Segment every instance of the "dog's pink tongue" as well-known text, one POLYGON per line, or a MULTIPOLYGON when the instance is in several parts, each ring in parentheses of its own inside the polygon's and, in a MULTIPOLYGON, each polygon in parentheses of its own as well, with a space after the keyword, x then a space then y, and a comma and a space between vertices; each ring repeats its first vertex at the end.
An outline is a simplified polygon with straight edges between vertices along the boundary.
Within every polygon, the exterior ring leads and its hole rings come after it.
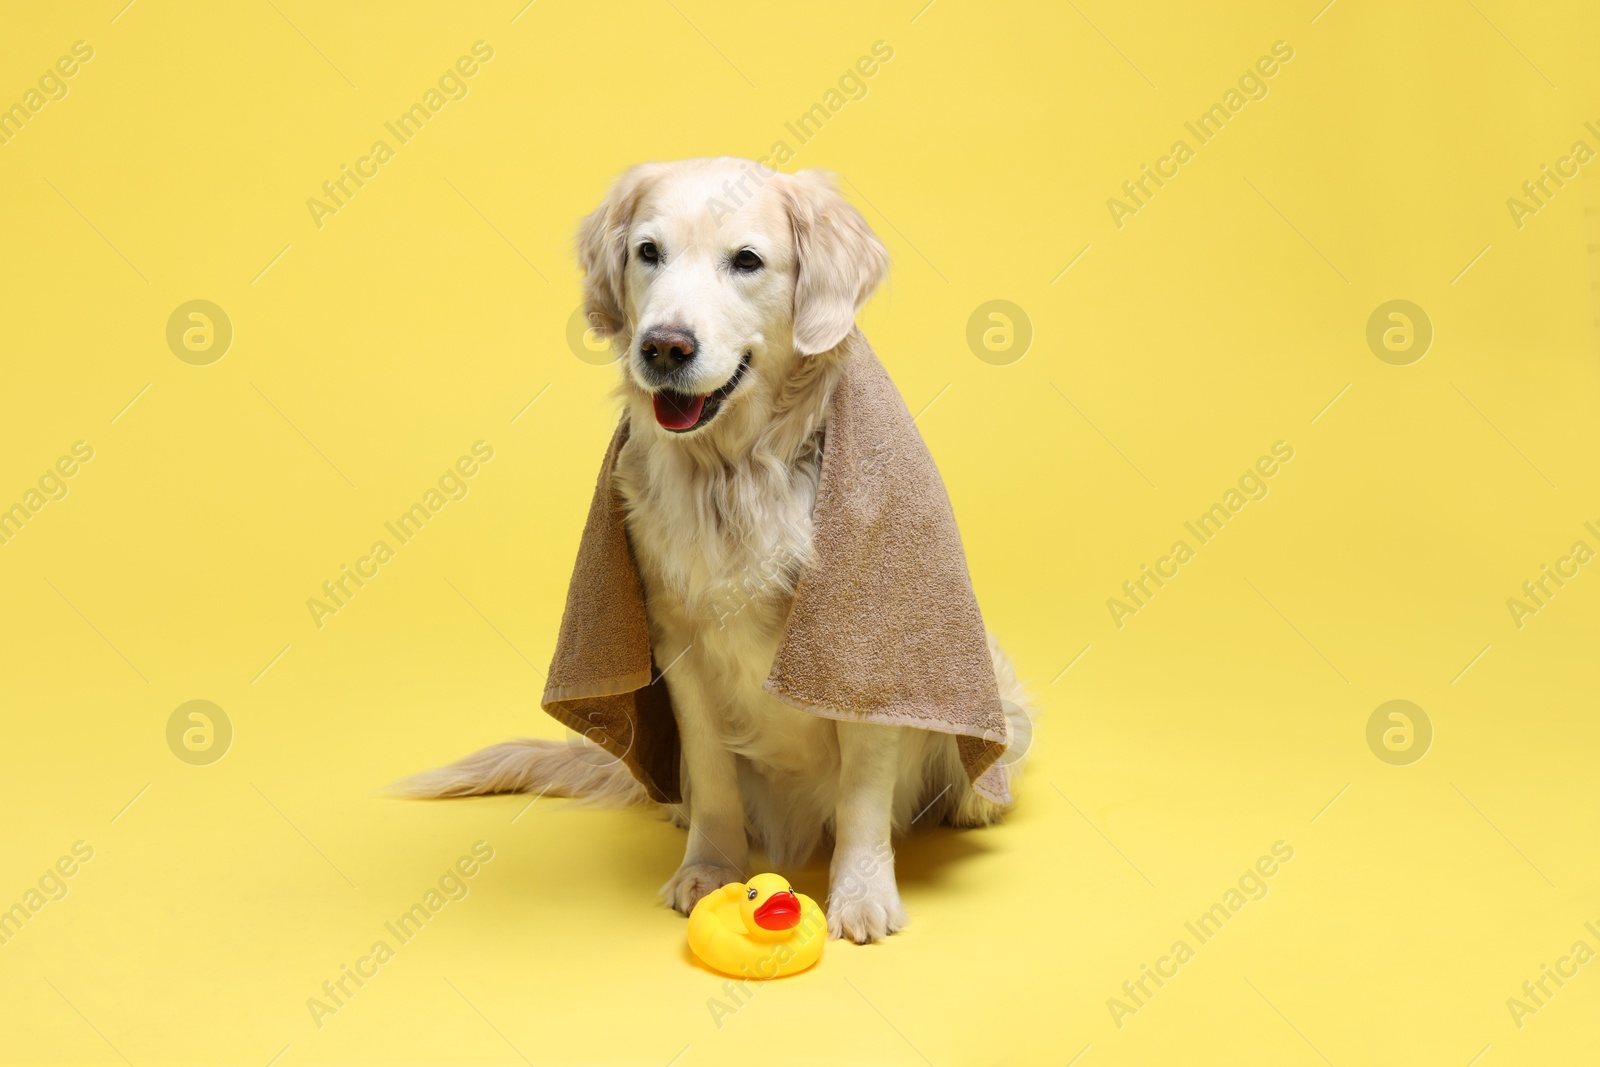
POLYGON ((699 419, 706 399, 705 395, 689 396, 664 390, 654 394, 654 413, 660 425, 671 430, 685 430, 695 425, 699 419))

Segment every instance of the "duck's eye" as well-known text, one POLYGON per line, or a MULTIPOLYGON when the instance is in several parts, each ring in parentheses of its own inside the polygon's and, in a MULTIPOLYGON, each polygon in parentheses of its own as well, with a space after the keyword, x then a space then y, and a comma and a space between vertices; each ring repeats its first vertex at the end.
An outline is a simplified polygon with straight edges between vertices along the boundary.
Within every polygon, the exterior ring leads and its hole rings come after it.
POLYGON ((758 891, 754 888, 750 888, 747 893, 747 898, 752 901, 756 899, 758 895, 758 891))
POLYGON ((660 253, 658 248, 654 242, 650 241, 645 241, 640 244, 638 251, 639 258, 644 262, 653 264, 658 262, 660 258, 660 253))
POLYGON ((732 266, 736 271, 745 272, 754 272, 762 268, 763 262, 761 258, 753 249, 745 248, 736 253, 732 260, 732 266))

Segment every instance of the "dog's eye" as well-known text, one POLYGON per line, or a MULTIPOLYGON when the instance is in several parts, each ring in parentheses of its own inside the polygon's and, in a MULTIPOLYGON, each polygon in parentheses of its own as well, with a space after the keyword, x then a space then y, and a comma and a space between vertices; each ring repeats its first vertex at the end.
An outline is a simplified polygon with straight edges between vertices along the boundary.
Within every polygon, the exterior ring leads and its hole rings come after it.
POLYGON ((752 249, 746 248, 736 253, 732 260, 732 265, 735 270, 743 272, 753 272, 762 268, 763 262, 759 255, 752 249))
POLYGON ((747 895, 748 900, 755 900, 759 892, 754 888, 749 888, 747 895))
POLYGON ((639 246, 638 253, 640 259, 644 262, 653 264, 658 262, 660 258, 660 252, 654 242, 646 241, 639 246))

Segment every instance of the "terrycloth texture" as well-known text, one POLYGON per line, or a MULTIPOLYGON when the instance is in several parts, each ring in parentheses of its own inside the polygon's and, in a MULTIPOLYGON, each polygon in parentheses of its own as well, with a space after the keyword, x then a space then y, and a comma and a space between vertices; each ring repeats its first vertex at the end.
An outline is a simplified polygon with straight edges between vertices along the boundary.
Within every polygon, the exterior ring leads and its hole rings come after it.
POLYGON ((614 466, 627 432, 624 419, 607 450, 585 526, 542 703, 549 714, 621 759, 656 801, 680 801, 677 729, 664 682, 654 673, 642 586, 626 537, 623 504, 613 484, 614 466))
MULTIPOLYGON (((957 735, 962 762, 977 793, 1002 804, 1011 800, 997 762, 1004 750, 1006 727, 996 680, 957 527, 941 478, 899 393, 858 331, 846 341, 844 368, 827 415, 814 528, 817 564, 800 579, 784 637, 764 687, 783 702, 820 716, 914 727, 957 735)), ((609 447, 588 516, 543 702, 546 711, 620 758, 656 800, 678 801, 678 738, 665 683, 653 672, 643 588, 627 543, 622 504, 611 475, 628 430, 624 419, 609 447)))

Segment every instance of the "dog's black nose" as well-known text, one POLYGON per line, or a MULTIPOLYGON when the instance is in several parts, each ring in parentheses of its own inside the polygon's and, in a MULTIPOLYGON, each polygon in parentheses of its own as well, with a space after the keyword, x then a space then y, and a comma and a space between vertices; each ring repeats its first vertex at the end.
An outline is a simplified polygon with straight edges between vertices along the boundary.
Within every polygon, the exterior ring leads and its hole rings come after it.
POLYGON ((693 333, 686 328, 666 326, 649 329, 641 339, 640 351, 645 363, 654 369, 666 371, 690 361, 696 352, 696 343, 693 333))

